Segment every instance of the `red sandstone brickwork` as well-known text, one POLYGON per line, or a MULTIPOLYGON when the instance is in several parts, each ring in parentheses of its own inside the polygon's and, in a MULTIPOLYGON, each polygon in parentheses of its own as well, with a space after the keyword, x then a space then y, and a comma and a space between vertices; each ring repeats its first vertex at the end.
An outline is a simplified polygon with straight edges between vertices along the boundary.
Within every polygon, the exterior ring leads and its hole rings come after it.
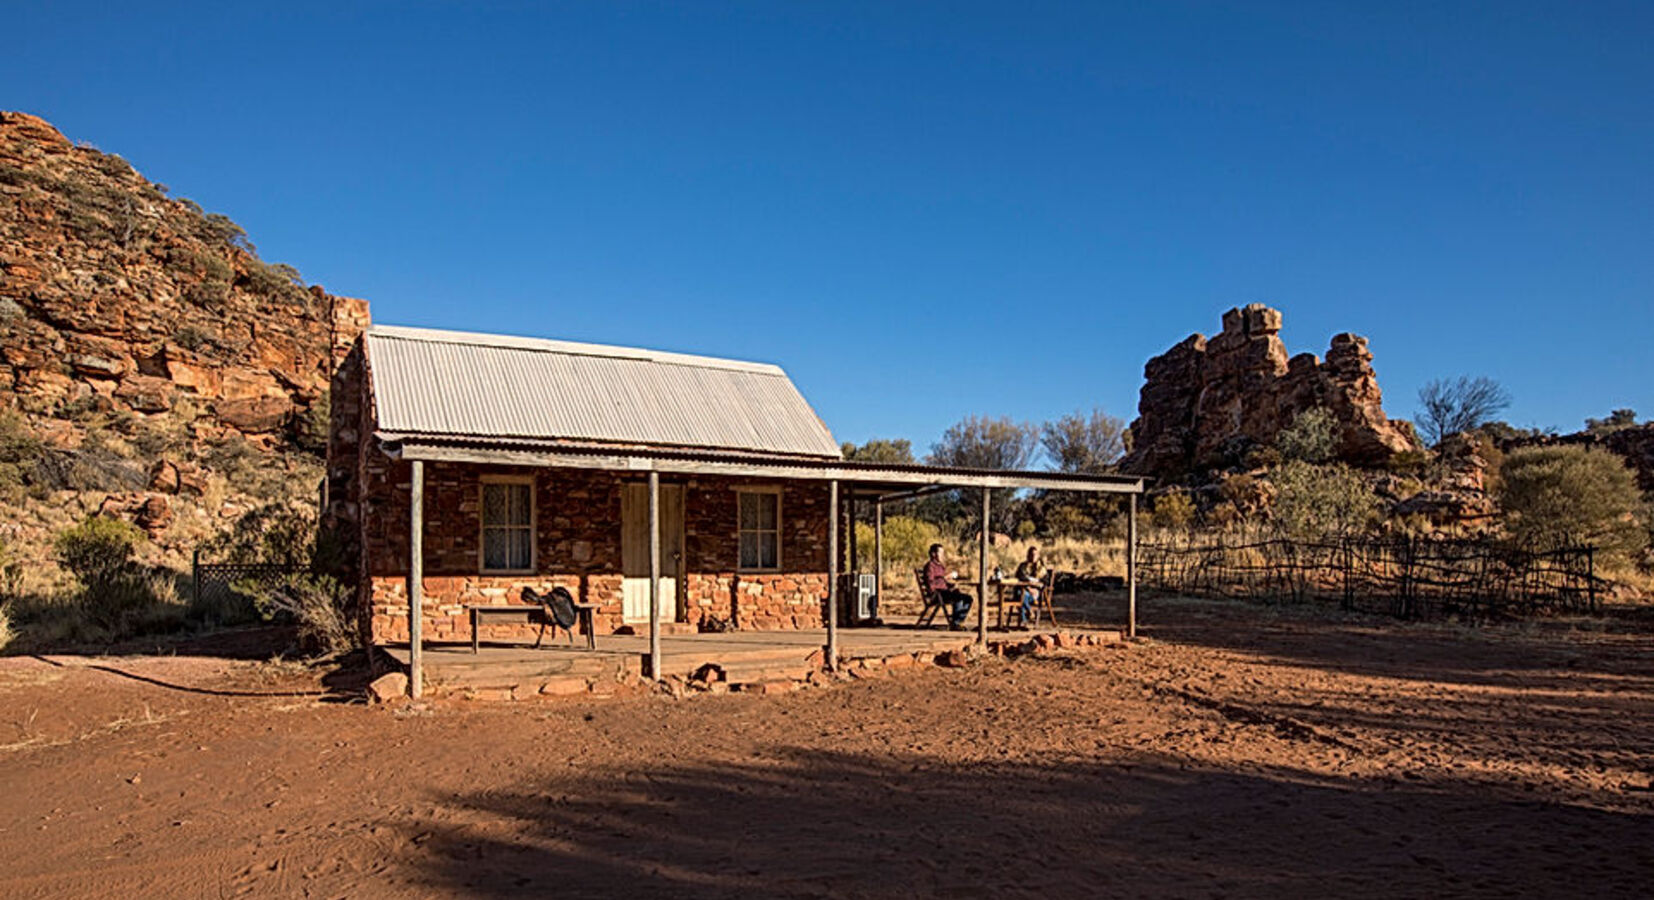
MULTIPOLYGON (((468 641, 467 605, 520 602, 521 588, 564 586, 582 602, 596 603, 595 624, 600 634, 623 627, 621 556, 621 496, 625 473, 566 469, 525 469, 436 463, 426 465, 424 632, 429 641, 468 641), (533 574, 486 574, 480 572, 480 487, 484 474, 533 475, 536 507, 536 560, 533 574)), ((828 488, 819 482, 763 482, 782 491, 781 567, 777 572, 738 572, 737 487, 751 482, 726 478, 698 478, 685 482, 685 569, 677 620, 697 625, 708 615, 735 619, 742 628, 766 629, 816 627, 824 621, 828 488)), ((366 629, 377 642, 407 640, 406 584, 411 466, 365 451, 360 468, 364 576, 360 590, 366 629)), ((538 626, 488 625, 485 640, 532 637, 538 626)))

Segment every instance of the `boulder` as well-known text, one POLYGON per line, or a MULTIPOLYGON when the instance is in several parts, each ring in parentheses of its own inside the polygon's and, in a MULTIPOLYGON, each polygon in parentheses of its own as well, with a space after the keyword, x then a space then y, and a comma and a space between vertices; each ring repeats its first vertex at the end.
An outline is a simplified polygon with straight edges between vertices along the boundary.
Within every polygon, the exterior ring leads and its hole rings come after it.
POLYGON ((369 697, 375 702, 381 703, 388 702, 407 696, 408 678, 403 672, 391 672, 376 679, 368 685, 367 690, 369 697))
POLYGON ((1329 410, 1338 425, 1339 457, 1364 466, 1383 464, 1395 453, 1420 447, 1409 423, 1390 421, 1383 412, 1382 400, 1366 339, 1349 333, 1333 337, 1325 363, 1308 353, 1289 357, 1279 334, 1284 319, 1281 312, 1259 303, 1226 311, 1221 332, 1209 340, 1197 333, 1147 362, 1137 418, 1131 426, 1135 446, 1122 463, 1123 470, 1173 481, 1199 469, 1237 466, 1251 448, 1269 445, 1300 413, 1317 406, 1329 410))
POLYGON ((181 485, 180 471, 177 465, 168 460, 162 459, 155 462, 149 471, 148 490, 169 494, 175 494, 179 492, 181 485))
POLYGON ((289 419, 294 409, 293 404, 288 398, 280 396, 260 396, 242 399, 216 401, 211 409, 221 423, 245 433, 254 434, 272 433, 280 430, 289 419))

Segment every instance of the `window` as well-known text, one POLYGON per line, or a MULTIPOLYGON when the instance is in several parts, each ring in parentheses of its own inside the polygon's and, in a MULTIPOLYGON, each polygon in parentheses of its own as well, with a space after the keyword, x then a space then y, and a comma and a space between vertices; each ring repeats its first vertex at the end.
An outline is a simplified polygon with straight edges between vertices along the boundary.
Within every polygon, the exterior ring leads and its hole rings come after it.
POLYGON ((743 570, 779 570, 780 492, 741 491, 737 493, 738 503, 738 532, 739 536, 738 567, 743 570))
POLYGON ((533 481, 527 478, 484 479, 482 486, 482 537, 481 568, 485 571, 528 571, 533 569, 533 481))

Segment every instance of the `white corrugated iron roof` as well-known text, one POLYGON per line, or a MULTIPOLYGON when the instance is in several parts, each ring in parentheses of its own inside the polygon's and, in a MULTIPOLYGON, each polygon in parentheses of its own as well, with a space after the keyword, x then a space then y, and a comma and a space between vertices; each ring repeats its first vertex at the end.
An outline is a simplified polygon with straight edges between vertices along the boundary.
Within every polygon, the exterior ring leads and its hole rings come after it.
POLYGON ((771 365, 626 348, 527 338, 375 325, 364 335, 379 430, 393 433, 582 441, 633 445, 725 449, 835 458, 841 456, 837 442, 782 369, 771 365))

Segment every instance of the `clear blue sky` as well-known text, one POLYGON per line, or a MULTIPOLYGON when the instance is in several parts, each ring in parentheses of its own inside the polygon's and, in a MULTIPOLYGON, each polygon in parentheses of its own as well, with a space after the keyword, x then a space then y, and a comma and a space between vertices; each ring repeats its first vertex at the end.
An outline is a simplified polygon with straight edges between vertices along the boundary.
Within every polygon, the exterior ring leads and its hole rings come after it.
POLYGON ((1654 2, 997 4, 927 3, 335 3, 6 3, 0 107, 34 112, 247 228, 266 260, 288 262, 332 291, 370 299, 376 321, 549 336, 781 362, 841 440, 907 436, 923 451, 948 424, 971 412, 1040 420, 1095 405, 1131 419, 1145 360, 1192 332, 1214 332, 1224 308, 1258 300, 1284 309, 1288 350, 1321 352, 1339 330, 1369 335, 1391 416, 1412 416, 1418 385, 1436 376, 1489 374, 1514 393, 1511 422, 1568 429, 1615 406, 1654 410, 1654 2))

